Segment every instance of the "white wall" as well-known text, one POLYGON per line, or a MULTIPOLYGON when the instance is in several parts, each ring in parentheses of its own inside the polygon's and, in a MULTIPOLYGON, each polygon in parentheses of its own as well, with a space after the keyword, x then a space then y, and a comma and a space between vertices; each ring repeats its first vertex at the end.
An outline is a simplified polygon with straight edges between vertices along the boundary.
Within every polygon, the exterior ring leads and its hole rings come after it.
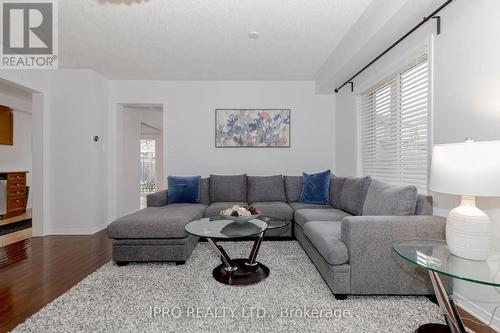
POLYGON ((0 70, 0 78, 33 91, 33 139, 34 235, 59 234, 89 234, 101 229, 118 215, 117 179, 118 161, 117 127, 118 103, 150 103, 164 105, 164 158, 166 174, 206 176, 211 173, 286 174, 299 174, 303 171, 315 172, 329 168, 334 170, 334 126, 335 122, 334 97, 315 95, 313 82, 265 82, 109 81, 93 71, 63 69, 55 71, 28 71, 0 70), (279 149, 214 149, 215 108, 288 108, 292 109, 291 128, 291 148, 279 149), (96 143, 91 139, 97 134, 101 140, 96 143))
POLYGON ((87 70, 59 70, 52 73, 51 81, 50 126, 48 131, 50 146, 48 154, 50 162, 51 200, 51 213, 52 219, 49 233, 86 233, 98 231, 107 224, 107 158, 106 154, 107 124, 107 84, 106 80, 94 72, 87 70), (92 141, 95 134, 101 138, 99 142, 92 141))
MULTIPOLYGON (((120 103, 156 103, 164 105, 164 125, 165 163, 166 175, 189 175, 230 174, 245 173, 253 175, 290 174, 297 175, 304 171, 315 172, 330 168, 334 171, 334 140, 334 97, 330 95, 315 95, 314 82, 251 82, 237 81, 231 82, 215 81, 112 81, 110 99, 114 109, 116 120, 116 105, 120 103), (291 148, 215 148, 215 108, 291 108, 291 148)), ((111 187, 116 188, 116 178, 111 187)), ((116 197, 115 189, 111 197, 116 197)), ((116 133, 116 128, 111 131, 116 133)))
MULTIPOLYGON (((433 35, 435 30, 434 24, 429 24, 384 57, 355 81, 356 92, 352 93, 345 87, 337 96, 336 108, 337 118, 337 142, 336 157, 339 173, 347 175, 357 173, 357 157, 356 144, 352 145, 357 139, 356 97, 366 86, 383 79, 386 74, 404 64, 420 46, 432 40, 433 84, 433 140, 434 144, 443 143, 461 142, 468 136, 478 140, 500 140, 500 46, 500 21, 497 16, 500 11, 500 0, 478 0, 476 1, 455 1, 441 14, 443 19, 442 33, 438 36, 433 35)), ((463 306, 467 307, 483 318, 489 320, 488 314, 493 310, 493 304, 500 304, 500 296, 492 287, 479 287, 470 283, 456 282, 455 293, 468 299, 462 302, 463 306)), ((434 193, 436 214, 445 216, 448 210, 458 205, 459 197, 434 193)), ((494 222, 500 225, 500 199, 479 198, 478 206, 487 211, 494 222)), ((369 47, 364 50, 371 57, 375 56, 369 47)), ((500 323, 497 319, 497 329, 500 323)), ((351 68, 353 72, 358 68, 351 68)))
POLYGON ((319 96, 314 94, 314 84, 310 82, 225 82, 111 81, 111 100, 116 103, 139 102, 160 102, 165 105, 165 125, 167 153, 167 175, 207 175, 211 173, 231 173, 246 172, 250 174, 298 174, 306 170, 313 171, 333 167, 334 158, 333 137, 334 111, 334 98, 330 96, 319 96), (215 148, 214 140, 215 108, 291 108, 291 148, 273 148, 255 149, 235 148, 229 149, 215 148))
POLYGON ((33 189, 33 217, 34 235, 59 234, 82 234, 92 233, 103 228, 108 222, 107 167, 108 159, 106 155, 108 122, 108 101, 107 80, 95 72, 86 70, 30 71, 0 70, 0 78, 33 90, 33 173, 32 177, 33 189), (102 140, 95 144, 92 139, 94 135, 99 135, 102 140))

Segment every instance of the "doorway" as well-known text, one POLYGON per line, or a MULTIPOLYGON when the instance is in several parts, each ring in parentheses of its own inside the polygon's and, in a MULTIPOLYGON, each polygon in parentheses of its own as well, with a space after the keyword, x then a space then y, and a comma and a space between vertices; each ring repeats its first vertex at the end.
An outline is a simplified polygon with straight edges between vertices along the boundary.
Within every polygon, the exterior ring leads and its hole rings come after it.
MULTIPOLYGON (((32 194, 30 190, 32 178, 32 92, 5 81, 0 81, 0 129, 2 133, 0 143, 0 248, 30 239, 32 235, 32 194)), ((0 266, 2 266, 2 256, 0 256, 0 266)))
POLYGON ((119 104, 117 133, 118 137, 118 158, 117 215, 121 216, 146 207, 148 194, 164 189, 165 185, 163 178, 164 173, 163 152, 163 106, 156 104, 119 104))
POLYGON ((163 131, 150 125, 145 123, 141 123, 140 155, 140 169, 141 173, 140 184, 140 209, 146 208, 147 204, 147 195, 156 192, 160 187, 160 183, 162 183, 162 173, 156 165, 162 165, 162 162, 157 159, 157 154, 161 149, 161 143, 163 139, 163 131))

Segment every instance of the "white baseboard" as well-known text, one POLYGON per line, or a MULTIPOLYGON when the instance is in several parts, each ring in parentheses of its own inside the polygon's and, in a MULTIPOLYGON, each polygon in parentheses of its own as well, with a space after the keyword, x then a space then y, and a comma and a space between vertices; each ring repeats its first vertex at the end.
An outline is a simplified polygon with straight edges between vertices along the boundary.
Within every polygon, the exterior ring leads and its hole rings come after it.
MULTIPOLYGON (((453 293, 454 299, 460 307, 476 317, 482 321, 485 325, 489 323, 491 319, 492 313, 488 311, 479 305, 466 299, 459 294, 453 293)), ((491 328, 500 333, 500 307, 497 311, 492 323, 491 328)))
POLYGON ((49 230, 46 234, 47 235, 91 235, 96 233, 104 229, 108 226, 108 223, 105 223, 98 226, 91 228, 57 228, 49 230))

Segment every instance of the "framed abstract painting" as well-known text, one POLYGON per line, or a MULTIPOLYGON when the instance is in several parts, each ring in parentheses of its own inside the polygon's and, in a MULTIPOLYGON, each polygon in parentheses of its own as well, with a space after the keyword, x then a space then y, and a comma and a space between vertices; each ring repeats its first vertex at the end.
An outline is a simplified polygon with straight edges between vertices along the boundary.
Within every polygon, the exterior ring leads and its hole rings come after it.
POLYGON ((215 146, 218 148, 252 148, 259 147, 263 148, 267 147, 286 148, 290 147, 290 109, 216 109, 215 122, 215 146))

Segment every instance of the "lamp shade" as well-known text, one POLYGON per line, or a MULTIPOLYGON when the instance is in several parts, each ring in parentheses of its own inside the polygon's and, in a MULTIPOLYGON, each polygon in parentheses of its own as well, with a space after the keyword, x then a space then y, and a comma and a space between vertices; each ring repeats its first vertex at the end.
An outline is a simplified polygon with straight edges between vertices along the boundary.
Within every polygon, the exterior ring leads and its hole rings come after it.
POLYGON ((471 142, 451 144, 434 145, 433 150, 432 157, 430 181, 430 190, 438 192, 461 195, 482 196, 500 196, 500 141, 485 141, 483 142, 471 142))

